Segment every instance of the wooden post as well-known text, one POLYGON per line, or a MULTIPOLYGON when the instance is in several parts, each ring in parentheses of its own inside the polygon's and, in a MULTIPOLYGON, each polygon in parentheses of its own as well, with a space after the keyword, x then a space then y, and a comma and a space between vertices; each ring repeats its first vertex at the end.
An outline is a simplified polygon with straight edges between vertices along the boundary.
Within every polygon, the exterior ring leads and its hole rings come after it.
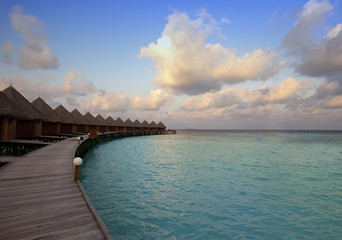
POLYGON ((57 123, 56 129, 56 133, 57 135, 61 134, 61 123, 57 123))
POLYGON ((74 181, 80 180, 79 179, 79 174, 80 166, 75 166, 74 181))
POLYGON ((76 133, 77 129, 76 125, 77 126, 78 125, 74 124, 72 126, 72 133, 76 133))
POLYGON ((35 123, 35 131, 34 136, 36 137, 41 135, 42 127, 42 121, 40 120, 36 120, 35 123))
POLYGON ((73 163, 75 167, 74 177, 74 181, 80 180, 79 179, 79 173, 80 167, 83 161, 82 160, 80 157, 76 157, 73 161, 73 163))
POLYGON ((3 135, 1 140, 8 140, 9 138, 9 117, 4 117, 3 122, 3 126, 0 127, 3 127, 3 135))

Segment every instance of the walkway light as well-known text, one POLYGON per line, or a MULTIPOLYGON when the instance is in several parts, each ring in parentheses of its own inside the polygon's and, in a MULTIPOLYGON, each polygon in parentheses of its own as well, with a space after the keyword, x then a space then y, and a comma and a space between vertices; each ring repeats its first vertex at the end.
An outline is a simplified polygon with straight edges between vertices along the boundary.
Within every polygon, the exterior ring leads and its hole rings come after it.
POLYGON ((76 157, 75 159, 74 157, 73 163, 75 167, 74 177, 74 181, 77 181, 79 178, 79 170, 82 163, 83 162, 81 158, 80 157, 76 157))

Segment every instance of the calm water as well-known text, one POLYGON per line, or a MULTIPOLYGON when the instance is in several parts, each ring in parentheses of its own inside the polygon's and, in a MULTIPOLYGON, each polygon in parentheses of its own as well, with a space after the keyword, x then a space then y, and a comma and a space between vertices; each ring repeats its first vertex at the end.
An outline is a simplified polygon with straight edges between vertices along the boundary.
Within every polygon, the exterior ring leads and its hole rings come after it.
POLYGON ((97 146, 85 156, 81 171, 81 181, 89 197, 114 238, 119 239, 342 239, 342 134, 329 132, 236 131, 178 131, 178 135, 149 136, 120 139, 97 146))

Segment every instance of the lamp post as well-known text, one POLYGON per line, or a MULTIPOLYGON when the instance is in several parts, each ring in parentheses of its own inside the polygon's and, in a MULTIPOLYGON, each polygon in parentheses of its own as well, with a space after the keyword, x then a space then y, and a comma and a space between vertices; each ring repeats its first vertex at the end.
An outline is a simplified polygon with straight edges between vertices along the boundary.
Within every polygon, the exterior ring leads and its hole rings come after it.
POLYGON ((76 157, 75 159, 74 157, 73 163, 75 167, 74 177, 74 181, 77 181, 79 178, 79 170, 82 163, 83 162, 81 158, 80 157, 76 157))

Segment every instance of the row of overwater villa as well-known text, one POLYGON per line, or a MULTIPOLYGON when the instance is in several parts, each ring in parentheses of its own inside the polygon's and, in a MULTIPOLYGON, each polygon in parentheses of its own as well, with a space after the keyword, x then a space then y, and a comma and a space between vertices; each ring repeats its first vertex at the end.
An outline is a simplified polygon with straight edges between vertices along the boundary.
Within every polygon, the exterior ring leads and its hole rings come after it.
POLYGON ((118 117, 115 121, 110 115, 105 119, 99 114, 95 117, 88 112, 83 115, 75 108, 71 113, 61 105, 53 109, 42 99, 39 97, 31 103, 11 85, 7 88, 0 92, 0 140, 4 140, 27 139, 42 136, 75 135, 86 134, 90 132, 148 132, 166 132, 166 126, 161 122, 157 123, 153 121, 149 123, 146 120, 142 122, 136 119, 133 123, 129 118, 125 122, 118 117))

